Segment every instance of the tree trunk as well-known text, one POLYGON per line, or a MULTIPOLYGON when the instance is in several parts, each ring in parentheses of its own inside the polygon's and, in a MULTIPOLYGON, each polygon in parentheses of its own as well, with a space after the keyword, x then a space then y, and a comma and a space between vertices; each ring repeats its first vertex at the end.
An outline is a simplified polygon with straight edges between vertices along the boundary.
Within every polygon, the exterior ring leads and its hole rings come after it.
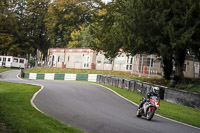
POLYGON ((186 50, 180 50, 180 48, 176 54, 175 52, 175 74, 177 78, 178 79, 176 79, 178 83, 185 83, 183 71, 183 68, 186 55, 186 50))
POLYGON ((112 72, 114 69, 114 58, 112 58, 112 72))
POLYGON ((171 77, 173 67, 172 58, 163 58, 163 66, 164 64, 163 68, 164 72, 164 77, 165 79, 170 80, 170 75, 171 77))

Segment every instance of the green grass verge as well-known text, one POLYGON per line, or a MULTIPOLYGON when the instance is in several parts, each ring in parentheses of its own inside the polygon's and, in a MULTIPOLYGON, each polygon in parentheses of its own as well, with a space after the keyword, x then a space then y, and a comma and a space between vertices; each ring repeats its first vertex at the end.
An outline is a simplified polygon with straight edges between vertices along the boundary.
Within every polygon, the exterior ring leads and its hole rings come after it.
POLYGON ((2 129, 1 123, 0 132, 25 133, 78 133, 82 132, 78 130, 63 124, 56 120, 39 112, 34 108, 31 106, 30 101, 34 93, 40 89, 40 87, 31 85, 15 83, 4 82, 0 82, 0 118, 1 122, 5 123, 3 128, 2 129))
POLYGON ((200 93, 200 79, 193 79, 189 82, 191 83, 185 84, 180 84, 176 85, 176 88, 181 89, 187 91, 200 93))
MULTIPOLYGON (((191 125, 198 127, 200 127, 200 110, 188 107, 175 104, 167 102, 163 100, 161 100, 161 105, 159 109, 158 109, 156 113, 171 119, 185 123, 191 125)), ((113 90, 124 97, 138 104, 140 103, 140 100, 143 96, 140 94, 133 92, 132 92, 122 89, 111 86, 110 85, 100 84, 113 90)))
POLYGON ((0 73, 3 72, 11 70, 16 70, 18 69, 6 68, 0 68, 0 73))

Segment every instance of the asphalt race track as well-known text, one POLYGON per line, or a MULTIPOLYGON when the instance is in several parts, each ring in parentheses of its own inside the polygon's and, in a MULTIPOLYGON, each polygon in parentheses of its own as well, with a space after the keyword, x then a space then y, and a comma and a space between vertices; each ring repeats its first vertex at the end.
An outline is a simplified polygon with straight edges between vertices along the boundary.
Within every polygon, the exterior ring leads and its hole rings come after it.
POLYGON ((14 71, 8 71, 1 74, 0 81, 4 81, 22 83, 26 83, 39 84, 44 86, 44 89, 40 91, 34 100, 34 104, 43 112, 47 114, 64 123, 82 130, 88 133, 200 133, 200 129, 192 127, 165 119, 155 115, 151 122, 143 118, 136 118, 136 112, 137 106, 127 101, 105 88, 97 85, 88 83, 72 81, 56 81, 34 80, 21 80, 17 78, 18 70, 14 71))

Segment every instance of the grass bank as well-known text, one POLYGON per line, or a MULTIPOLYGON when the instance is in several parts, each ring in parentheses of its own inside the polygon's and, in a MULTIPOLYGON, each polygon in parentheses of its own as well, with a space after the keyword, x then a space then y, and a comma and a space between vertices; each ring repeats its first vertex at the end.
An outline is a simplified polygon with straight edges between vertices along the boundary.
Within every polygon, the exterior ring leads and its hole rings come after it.
POLYGON ((132 75, 130 72, 116 71, 100 70, 81 69, 77 69, 61 68, 55 68, 49 67, 51 68, 45 67, 33 67, 35 68, 25 69, 25 72, 30 73, 65 73, 82 74, 102 74, 107 75, 118 76, 127 78, 134 79, 146 82, 162 85, 169 86, 169 81, 165 80, 164 78, 158 77, 153 77, 149 78, 145 77, 140 77, 136 75, 132 75))
MULTIPOLYGON (((158 109, 156 113, 171 119, 185 123, 191 125, 195 126, 200 128, 200 110, 188 107, 175 104, 171 103, 161 100, 161 105, 159 109, 158 109)), ((118 88, 108 85, 100 84, 106 87, 110 88, 119 94, 128 99, 138 104, 140 103, 140 100, 143 96, 140 94, 133 92, 132 92, 118 88)))
POLYGON ((17 70, 17 69, 5 68, 0 68, 0 73, 3 72, 11 70, 17 70))
POLYGON ((81 131, 65 125, 56 120, 41 113, 31 106, 30 101, 34 93, 40 89, 40 87, 31 85, 15 83, 1 82, 0 83, 0 121, 2 122, 0 125, 0 132, 9 133, 80 133, 81 131))

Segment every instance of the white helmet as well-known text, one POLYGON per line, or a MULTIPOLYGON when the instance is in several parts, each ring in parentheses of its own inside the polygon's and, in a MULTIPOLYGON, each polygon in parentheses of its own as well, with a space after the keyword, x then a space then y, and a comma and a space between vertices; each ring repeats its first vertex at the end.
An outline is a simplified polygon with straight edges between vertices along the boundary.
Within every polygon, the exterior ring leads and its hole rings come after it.
POLYGON ((160 91, 159 87, 152 87, 152 89, 155 94, 159 94, 159 89, 160 91))

